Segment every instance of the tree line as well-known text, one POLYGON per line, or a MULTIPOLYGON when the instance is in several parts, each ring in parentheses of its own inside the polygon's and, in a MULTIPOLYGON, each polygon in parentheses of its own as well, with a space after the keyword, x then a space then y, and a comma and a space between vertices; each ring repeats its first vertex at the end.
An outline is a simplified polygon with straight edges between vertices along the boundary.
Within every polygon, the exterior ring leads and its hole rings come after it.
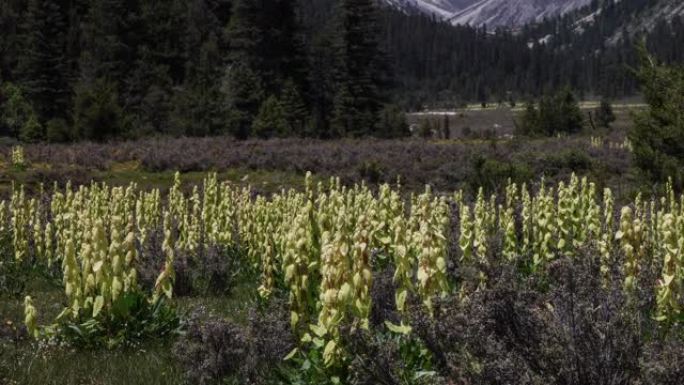
POLYGON ((153 0, 9 0, 0 4, 0 118, 0 135, 15 136, 27 141, 65 141, 79 139, 99 140, 155 134, 189 135, 194 136, 230 134, 238 138, 285 136, 333 137, 359 135, 392 136, 403 135, 407 129, 399 111, 389 104, 388 90, 391 74, 380 46, 378 9, 374 0, 339 0, 320 20, 327 28, 312 29, 312 24, 304 22, 314 2, 282 0, 176 0, 161 2, 153 0))
MULTIPOLYGON (((386 8, 379 8, 374 0, 63 0, 5 0, 0 5, 0 136, 13 136, 29 141, 101 140, 159 134, 198 136, 226 134, 241 137, 307 136, 325 138, 360 136, 394 137, 408 134, 403 112, 433 106, 454 107, 466 102, 509 103, 550 94, 567 86, 581 98, 588 93, 613 98, 638 93, 638 80, 631 68, 639 65, 633 35, 625 32, 620 40, 610 40, 630 18, 648 5, 650 0, 626 0, 610 5, 578 33, 576 19, 604 4, 596 2, 578 13, 556 18, 515 32, 450 25, 425 15, 408 15, 386 8)), ((648 50, 668 63, 684 61, 684 53, 675 42, 684 40, 684 23, 680 17, 658 25, 648 36, 648 50)))

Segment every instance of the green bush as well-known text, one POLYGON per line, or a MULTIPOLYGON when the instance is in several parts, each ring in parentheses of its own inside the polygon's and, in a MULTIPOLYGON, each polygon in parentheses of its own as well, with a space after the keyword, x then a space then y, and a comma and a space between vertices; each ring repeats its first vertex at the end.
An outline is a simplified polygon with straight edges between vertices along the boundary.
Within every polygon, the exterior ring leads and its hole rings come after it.
POLYGON ((671 177, 675 186, 680 190, 684 185, 684 66, 674 66, 670 67, 659 65, 641 48, 641 66, 637 74, 641 82, 644 96, 649 107, 646 111, 634 113, 634 125, 629 134, 629 138, 633 146, 635 163, 650 181, 655 183, 664 182, 671 177))
POLYGON ((43 127, 35 114, 31 114, 28 119, 22 127, 20 131, 20 139, 25 142, 37 142, 43 140, 45 136, 43 127))
POLYGON ((580 109, 577 99, 570 89, 566 87, 560 90, 555 94, 550 96, 546 95, 541 98, 538 107, 531 102, 527 103, 524 111, 516 123, 518 133, 523 135, 536 136, 553 136, 559 134, 570 134, 579 133, 584 127, 584 118, 580 109))
POLYGON ((48 336, 53 335, 73 346, 84 347, 104 347, 111 349, 121 346, 131 346, 143 340, 179 334, 181 330, 180 320, 174 308, 168 305, 163 297, 158 301, 150 302, 145 294, 138 291, 124 294, 113 304, 111 311, 107 312, 102 312, 96 317, 91 317, 89 311, 77 320, 68 318, 60 320, 55 324, 47 327, 41 331, 48 336))
POLYGON ((563 151, 558 154, 550 155, 543 159, 543 163, 545 164, 545 168, 551 175, 556 174, 564 170, 568 170, 574 172, 582 172, 591 170, 593 167, 593 162, 590 156, 584 151, 574 149, 563 151))
POLYGON ((280 101, 274 96, 270 96, 261 106, 257 115, 252 124, 252 133, 261 138, 268 138, 276 136, 283 137, 289 135, 289 125, 285 115, 285 111, 280 101))
POLYGON ((0 136, 4 135, 18 137, 26 128, 33 129, 36 121, 36 115, 32 106, 24 96, 21 89, 12 83, 4 83, 0 88, 0 136))
POLYGON ((378 124, 377 136, 384 138, 395 138, 408 136, 409 132, 409 128, 405 114, 397 105, 386 105, 380 113, 380 120, 378 124))
POLYGON ((610 128, 611 123, 615 122, 616 118, 615 114, 614 114, 612 106, 610 102, 606 100, 602 100, 598 108, 595 113, 597 124, 601 127, 610 128))
POLYGON ((513 161, 506 162, 479 156, 473 161, 471 171, 468 179, 468 183, 471 188, 471 191, 476 192, 479 187, 483 187, 487 191, 497 191, 510 180, 517 183, 523 183, 533 178, 533 172, 527 164, 513 161))
POLYGON ((124 113, 118 102, 118 94, 114 84, 104 79, 100 79, 90 83, 82 83, 76 89, 73 115, 75 131, 81 139, 103 141, 121 135, 124 130, 124 113))
POLYGON ((60 143, 67 142, 73 139, 73 135, 69 126, 67 122, 63 119, 56 118, 48 121, 46 128, 46 138, 48 142, 55 143, 60 143))

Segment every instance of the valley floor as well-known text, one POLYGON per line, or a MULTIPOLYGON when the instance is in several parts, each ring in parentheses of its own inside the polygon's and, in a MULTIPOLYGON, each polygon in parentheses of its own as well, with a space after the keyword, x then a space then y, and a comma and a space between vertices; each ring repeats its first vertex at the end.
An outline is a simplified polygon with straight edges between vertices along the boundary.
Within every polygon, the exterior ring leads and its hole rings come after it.
MULTIPOLYGON (((108 144, 87 143, 56 145, 25 145, 26 165, 19 168, 11 165, 9 154, 12 143, 0 142, 0 200, 9 198, 13 184, 25 184, 29 194, 37 192, 41 183, 48 188, 54 183, 63 186, 70 181, 75 185, 88 184, 91 180, 114 185, 124 185, 133 182, 143 189, 158 188, 165 190, 172 185, 174 172, 181 170, 186 189, 201 183, 207 172, 217 171, 219 180, 229 181, 236 186, 252 186, 256 193, 270 194, 289 188, 304 189, 304 173, 311 170, 315 181, 323 181, 338 175, 345 185, 364 182, 374 189, 381 183, 400 183, 403 193, 422 192, 426 184, 432 185, 437 192, 450 193, 460 188, 474 198, 480 185, 490 193, 501 193, 509 181, 532 186, 543 177, 550 183, 568 179, 573 172, 586 177, 597 184, 598 191, 605 187, 612 188, 618 203, 631 201, 640 188, 629 148, 625 143, 626 112, 622 111, 614 131, 573 137, 536 139, 502 138, 479 139, 465 138, 434 140, 343 140, 327 142, 299 139, 239 142, 229 138, 159 138, 108 144)), ((0 298, 0 383, 9 385, 54 384, 112 385, 125 384, 184 384, 182 371, 172 353, 172 341, 152 341, 143 345, 114 351, 90 350, 85 353, 79 350, 29 342, 22 336, 23 310, 23 293, 30 291, 37 300, 37 307, 41 309, 39 323, 47 324, 62 308, 65 299, 60 282, 35 272, 16 296, 5 292, 0 298)), ((199 307, 214 315, 244 324, 248 312, 257 302, 255 280, 236 284, 229 295, 179 297, 173 302, 185 318, 199 307)), ((475 119, 488 126, 501 111, 491 112, 487 118, 477 118, 481 111, 469 110, 465 119, 475 119)))

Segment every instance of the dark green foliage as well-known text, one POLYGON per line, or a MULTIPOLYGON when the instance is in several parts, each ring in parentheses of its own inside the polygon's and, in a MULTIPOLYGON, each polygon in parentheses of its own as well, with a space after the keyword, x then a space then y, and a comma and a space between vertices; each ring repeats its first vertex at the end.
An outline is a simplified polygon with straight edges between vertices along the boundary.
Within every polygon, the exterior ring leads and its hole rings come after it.
POLYGON ((593 166, 593 162, 589 155, 584 151, 575 149, 573 150, 564 150, 557 153, 551 154, 543 158, 546 165, 545 170, 549 175, 556 175, 561 172, 566 172, 570 171, 580 173, 586 172, 592 170, 593 166))
POLYGON ((579 132, 583 129, 584 123, 584 119, 577 100, 571 90, 566 87, 561 90, 557 93, 551 96, 543 96, 539 102, 538 108, 531 103, 528 103, 518 123, 518 130, 520 134, 534 136, 552 136, 558 134, 574 134, 579 132))
POLYGON ((64 119, 56 118, 47 122, 46 127, 46 140, 51 143, 61 143, 70 141, 74 139, 73 134, 67 122, 64 119))
POLYGON ((376 136, 384 138, 396 138, 405 137, 410 134, 408 125, 404 111, 396 105, 385 105, 380 113, 380 119, 378 123, 378 128, 376 132, 376 136))
POLYGON ((77 138, 99 141, 111 139, 124 133, 124 115, 118 101, 118 94, 114 85, 110 82, 103 79, 99 79, 92 83, 82 83, 76 89, 75 102, 73 114, 74 128, 77 138))
POLYGON ((0 88, 0 135, 19 136, 23 128, 35 114, 32 106, 25 97, 21 89, 12 83, 4 83, 0 88))
MULTIPOLYGON (((4 297, 9 296, 19 298, 24 292, 28 278, 26 263, 18 262, 14 257, 14 253, 12 245, 12 238, 9 232, 0 233, 0 297, 4 297)), ((8 222, 1 225, 10 226, 8 222)))
POLYGON ((482 156, 478 156, 472 162, 472 168, 468 177, 468 184, 472 191, 476 192, 479 187, 483 187, 487 191, 494 192, 498 191, 510 181, 521 184, 526 182, 533 178, 533 172, 527 164, 516 162, 504 162, 482 156))
POLYGON ((258 113, 253 122, 252 127, 253 134, 261 138, 278 137, 284 137, 290 135, 290 126, 286 117, 286 111, 280 101, 274 96, 270 96, 261 106, 258 113))
POLYGON ((341 0, 338 9, 339 36, 337 38, 337 85, 334 100, 334 106, 332 122, 332 136, 362 136, 372 134, 379 117, 378 115, 381 108, 382 66, 382 56, 378 42, 377 5, 373 0, 341 0))
MULTIPOLYGON (((230 131, 237 137, 243 139, 255 134, 264 137, 268 130, 263 130, 259 133, 251 132, 251 127, 265 102, 272 97, 282 100, 282 108, 286 110, 288 116, 284 116, 289 129, 270 130, 274 133, 288 131, 303 134, 308 108, 301 93, 307 89, 305 53, 301 43, 301 37, 295 16, 296 2, 284 0, 269 0, 258 2, 247 0, 236 0, 233 5, 231 19, 226 29, 229 68, 226 77, 225 92, 228 96, 228 105, 230 109, 230 131)), ((275 105, 271 100, 269 107, 275 105)))
POLYGON ((88 3, 87 13, 83 16, 84 24, 82 28, 83 38, 79 61, 79 69, 82 77, 89 81, 93 81, 93 79, 106 78, 110 81, 120 83, 130 68, 133 47, 127 44, 130 31, 126 19, 134 9, 127 7, 124 0, 94 0, 88 3))
MULTIPOLYGON (((173 96, 170 126, 170 131, 175 134, 181 134, 191 136, 198 136, 215 135, 225 133, 227 126, 227 114, 226 97, 221 84, 222 73, 216 65, 221 62, 219 51, 219 39, 214 34, 210 34, 206 42, 202 43, 197 54, 197 62, 195 66, 189 68, 189 75, 184 84, 177 88, 173 96)), ((155 111, 152 104, 151 111, 155 111)), ((160 132, 164 132, 162 127, 160 132)))
POLYGON ((35 114, 32 114, 24 124, 21 128, 20 133, 20 139, 25 142, 37 142, 43 140, 45 137, 45 131, 43 127, 35 114))
POLYGON ((629 134, 629 138, 633 146, 636 164, 652 182, 664 182, 671 177, 676 187, 681 189, 684 183, 684 68, 677 66, 671 67, 660 65, 642 48, 642 63, 638 73, 645 99, 649 107, 646 111, 634 114, 634 125, 629 134))
POLYGON ((423 119, 420 123, 420 124, 418 128, 418 135, 423 138, 426 139, 431 138, 433 135, 433 129, 429 119, 423 119))
MULTIPOLYGON (((65 116, 69 102, 69 84, 67 62, 64 52, 65 48, 66 12, 62 7, 63 2, 44 0, 29 0, 25 14, 23 27, 24 33, 22 45, 23 49, 18 64, 18 71, 21 75, 21 84, 27 96, 31 101, 40 121, 44 122, 51 118, 65 116)), ((43 135, 39 137, 34 139, 42 139, 43 135)))
MULTIPOLYGON (((567 84, 580 95, 588 93, 614 98, 635 93, 637 81, 626 68, 638 62, 631 35, 606 46, 605 40, 617 35, 627 19, 641 16, 651 1, 623 0, 595 13, 600 2, 590 4, 586 9, 521 29, 518 33, 446 24, 429 16, 404 14, 371 0, 171 0, 164 2, 152 0, 7 0, 0 2, 0 80, 18 85, 44 130, 51 119, 63 119, 73 129, 76 97, 83 85, 104 79, 117 90, 117 102, 125 119, 127 137, 163 134, 202 136, 228 133, 242 139, 252 136, 251 128, 262 104, 272 95, 282 102, 291 135, 327 138, 346 136, 400 136, 387 122, 395 118, 382 107, 394 103, 405 111, 438 104, 448 107, 465 101, 511 103, 515 97, 537 97, 546 90, 556 90, 567 84), (595 14, 595 23, 583 25, 584 33, 577 33, 575 18, 595 14)), ((675 43, 684 39, 684 22, 678 16, 668 23, 660 23, 648 34, 648 48, 668 63, 684 60, 682 52, 675 43)), ((22 125, 10 129, 0 123, 0 134, 19 138, 22 125)), ((442 137, 446 137, 442 127, 435 127, 442 137)), ((47 133, 32 138, 47 139, 47 133)))
POLYGON ((245 139, 251 136, 251 126, 263 99, 263 88, 258 76, 246 63, 236 63, 229 68, 226 75, 225 84, 227 104, 230 108, 229 115, 229 132, 239 139, 245 139))
POLYGON ((540 118, 539 113, 533 101, 529 101, 525 104, 525 108, 519 119, 516 123, 516 131, 521 134, 526 135, 531 135, 540 131, 540 118))
POLYGON ((600 104, 598 108, 595 113, 595 117, 598 125, 604 128, 610 128, 611 123, 615 122, 616 118, 615 114, 614 114, 612 106, 610 102, 606 100, 601 100, 600 104))
POLYGON ((218 319, 201 319, 208 316, 196 312, 190 320, 188 334, 175 347, 175 353, 181 363, 186 369, 186 377, 192 384, 216 384, 225 383, 225 379, 231 376, 239 376, 244 378, 250 370, 250 364, 255 364, 246 360, 249 350, 249 342, 243 327, 234 323, 218 319))
POLYGON ((300 91, 292 80, 286 82, 280 98, 280 102, 288 128, 289 134, 298 134, 302 135, 306 133, 309 113, 305 102, 300 91))
POLYGON ((21 43, 20 28, 21 20, 20 16, 26 4, 26 0, 8 0, 0 2, 0 82, 10 79, 11 71, 16 68, 19 57, 16 53, 18 48, 21 43))
POLYGON ((58 322, 54 330, 56 337, 73 346, 84 347, 103 347, 111 349, 123 346, 131 346, 146 339, 157 339, 180 334, 181 328, 180 320, 176 313, 175 309, 168 305, 163 298, 154 302, 149 302, 147 297, 139 292, 124 293, 113 303, 112 308, 102 312, 95 318, 91 317, 90 310, 85 314, 81 314, 79 320, 64 319, 58 322))
POLYGON ((442 138, 445 139, 450 139, 450 121, 449 116, 445 114, 443 117, 442 134, 442 138))

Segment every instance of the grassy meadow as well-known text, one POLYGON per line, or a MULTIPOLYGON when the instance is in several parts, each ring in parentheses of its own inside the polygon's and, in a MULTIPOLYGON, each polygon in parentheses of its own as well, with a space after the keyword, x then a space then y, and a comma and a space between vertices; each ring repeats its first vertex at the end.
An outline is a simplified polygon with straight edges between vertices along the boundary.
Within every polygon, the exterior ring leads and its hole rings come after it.
MULTIPOLYGON (((466 201, 474 201, 480 186, 488 194, 505 194, 509 181, 535 189, 542 179, 551 184, 569 180, 571 175, 585 176, 600 190, 611 188, 617 205, 631 202, 639 192, 646 192, 633 165, 631 151, 624 145, 629 119, 629 108, 616 107, 617 119, 613 130, 568 137, 525 139, 504 136, 513 132, 512 111, 507 109, 471 109, 448 116, 452 132, 460 132, 467 126, 479 133, 496 125, 502 130, 486 137, 452 135, 450 139, 360 140, 350 139, 331 141, 292 139, 236 141, 230 138, 155 138, 112 143, 36 144, 24 146, 26 163, 23 167, 13 167, 9 154, 14 142, 0 141, 0 200, 10 198, 13 185, 24 185, 29 196, 39 193, 41 184, 47 190, 71 183, 76 186, 100 181, 115 187, 135 183, 140 190, 160 189, 165 195, 174 182, 174 172, 180 171, 185 193, 201 185, 208 172, 217 172, 217 179, 238 188, 251 186, 253 194, 267 196, 288 189, 305 191, 304 174, 311 170, 313 183, 326 183, 330 177, 339 177, 343 185, 365 184, 374 192, 384 183, 400 186, 406 198, 431 184, 436 194, 449 194, 463 189, 466 201)), ((67 303, 60 276, 53 271, 36 269, 23 272, 19 278, 6 273, 0 277, 0 288, 12 288, 0 292, 0 384, 54 384, 113 385, 117 384, 252 383, 240 374, 221 375, 222 371, 188 379, 186 367, 195 365, 201 373, 205 360, 193 364, 193 355, 178 359, 178 344, 184 337, 155 339, 113 350, 101 348, 80 348, 29 339, 24 326, 23 296, 30 292, 39 311, 38 324, 49 324, 67 303)), ((171 305, 177 310, 183 325, 205 321, 211 327, 221 320, 252 330, 259 330, 266 314, 273 314, 257 295, 258 277, 243 266, 229 266, 240 272, 229 276, 232 281, 217 292, 195 292, 174 296, 171 305)), ((488 302, 482 297, 459 311, 485 318, 488 302)), ((379 271, 374 295, 381 295, 392 286, 390 273, 379 271)), ((314 383, 309 380, 273 374, 265 377, 273 384, 314 383)), ((467 340, 479 336, 465 318, 454 324, 467 340)), ((382 345, 361 345, 379 355, 379 362, 397 352, 384 352, 382 345)), ((443 123, 443 114, 410 115, 412 124, 428 118, 443 123)), ((526 332, 507 341, 524 349, 535 349, 524 342, 526 332)), ((398 380, 399 376, 384 383, 395 384, 429 383, 418 378, 398 380)), ((284 374, 293 367, 271 362, 268 371, 284 374)), ((463 368, 463 377, 484 378, 479 368, 463 368)), ((214 360, 232 360, 241 354, 228 355, 217 347, 214 360)), ((206 344, 229 345, 231 340, 222 334, 206 344)), ((379 368, 367 368, 369 378, 378 379, 379 368)), ((515 301, 532 301, 530 292, 521 293, 515 301)), ((536 380, 528 383, 543 383, 545 369, 540 369, 536 380)), ((154 281, 153 273, 142 273, 148 285, 154 281)), ((581 383, 583 377, 568 376, 570 383, 581 383)), ((543 280, 529 285, 536 288, 550 285, 543 280)), ((526 354, 548 354, 531 350, 527 353, 516 352, 518 359, 526 354)), ((500 366, 510 371, 516 363, 509 362, 500 366)), ((667 380, 669 374, 656 375, 652 378, 667 380)), ((431 357, 438 365, 444 357, 431 357)), ((648 351, 644 357, 652 357, 657 351, 648 351)), ((0 248, 0 252, 10 256, 10 250, 0 248)), ((429 322, 419 317, 417 324, 429 322)), ((504 300, 495 306, 508 306, 504 300)), ((517 325, 534 329, 535 325, 517 325)))

